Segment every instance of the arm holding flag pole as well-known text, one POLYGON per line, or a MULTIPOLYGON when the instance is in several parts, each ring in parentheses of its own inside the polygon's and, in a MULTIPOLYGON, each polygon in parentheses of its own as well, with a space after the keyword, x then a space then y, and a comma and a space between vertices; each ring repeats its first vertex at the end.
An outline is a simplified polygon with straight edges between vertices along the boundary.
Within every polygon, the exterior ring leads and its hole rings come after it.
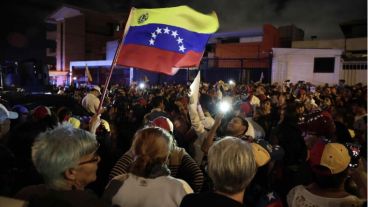
POLYGON ((121 47, 121 40, 117 40, 119 41, 117 50, 114 56, 114 58, 112 64, 110 68, 110 72, 108 78, 106 79, 105 86, 103 90, 102 96, 100 102, 97 112, 99 115, 101 112, 101 108, 105 99, 107 90, 108 90, 109 83, 114 69, 116 65, 117 57, 121 47))

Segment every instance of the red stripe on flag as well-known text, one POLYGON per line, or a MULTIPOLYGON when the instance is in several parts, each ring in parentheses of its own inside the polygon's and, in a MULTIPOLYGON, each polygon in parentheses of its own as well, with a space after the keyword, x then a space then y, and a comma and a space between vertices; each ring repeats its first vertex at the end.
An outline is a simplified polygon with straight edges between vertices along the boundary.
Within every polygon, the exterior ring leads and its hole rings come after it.
POLYGON ((169 75, 173 75, 177 72, 177 68, 194 67, 198 66, 202 57, 202 53, 191 51, 186 52, 188 53, 182 54, 151 47, 131 44, 123 45, 118 56, 117 64, 124 66, 130 67, 134 67, 143 69, 154 72, 158 72, 163 73, 169 75))

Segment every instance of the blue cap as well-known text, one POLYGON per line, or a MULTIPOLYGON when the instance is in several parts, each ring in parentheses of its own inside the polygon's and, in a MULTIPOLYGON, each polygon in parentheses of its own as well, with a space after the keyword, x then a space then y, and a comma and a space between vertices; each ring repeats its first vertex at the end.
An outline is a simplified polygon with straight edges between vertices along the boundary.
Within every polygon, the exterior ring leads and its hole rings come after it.
POLYGON ((12 110, 18 113, 19 114, 28 114, 29 112, 29 111, 25 106, 21 105, 16 105, 12 107, 12 110))

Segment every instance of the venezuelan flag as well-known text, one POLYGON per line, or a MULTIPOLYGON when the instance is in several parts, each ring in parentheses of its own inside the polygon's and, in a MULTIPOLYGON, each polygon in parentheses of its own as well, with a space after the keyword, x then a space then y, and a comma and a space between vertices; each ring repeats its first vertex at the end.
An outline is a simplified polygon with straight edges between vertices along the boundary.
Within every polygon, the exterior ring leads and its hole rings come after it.
POLYGON ((177 72, 179 68, 198 67, 208 40, 211 34, 217 31, 219 25, 217 15, 213 12, 208 15, 200 13, 186 6, 178 6, 178 7, 151 9, 132 9, 127 25, 127 30, 120 51, 118 55, 117 64, 128 67, 133 67, 166 74, 173 75, 177 72))

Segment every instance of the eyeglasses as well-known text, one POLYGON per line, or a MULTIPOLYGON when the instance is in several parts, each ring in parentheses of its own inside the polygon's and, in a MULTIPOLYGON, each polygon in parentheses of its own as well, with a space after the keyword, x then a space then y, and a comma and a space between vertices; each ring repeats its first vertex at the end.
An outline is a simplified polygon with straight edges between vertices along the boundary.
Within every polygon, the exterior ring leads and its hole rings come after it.
POLYGON ((100 159, 100 157, 97 153, 97 152, 100 146, 100 144, 98 143, 95 151, 94 152, 93 157, 90 159, 86 161, 81 162, 77 165, 83 165, 85 164, 98 162, 100 159))

